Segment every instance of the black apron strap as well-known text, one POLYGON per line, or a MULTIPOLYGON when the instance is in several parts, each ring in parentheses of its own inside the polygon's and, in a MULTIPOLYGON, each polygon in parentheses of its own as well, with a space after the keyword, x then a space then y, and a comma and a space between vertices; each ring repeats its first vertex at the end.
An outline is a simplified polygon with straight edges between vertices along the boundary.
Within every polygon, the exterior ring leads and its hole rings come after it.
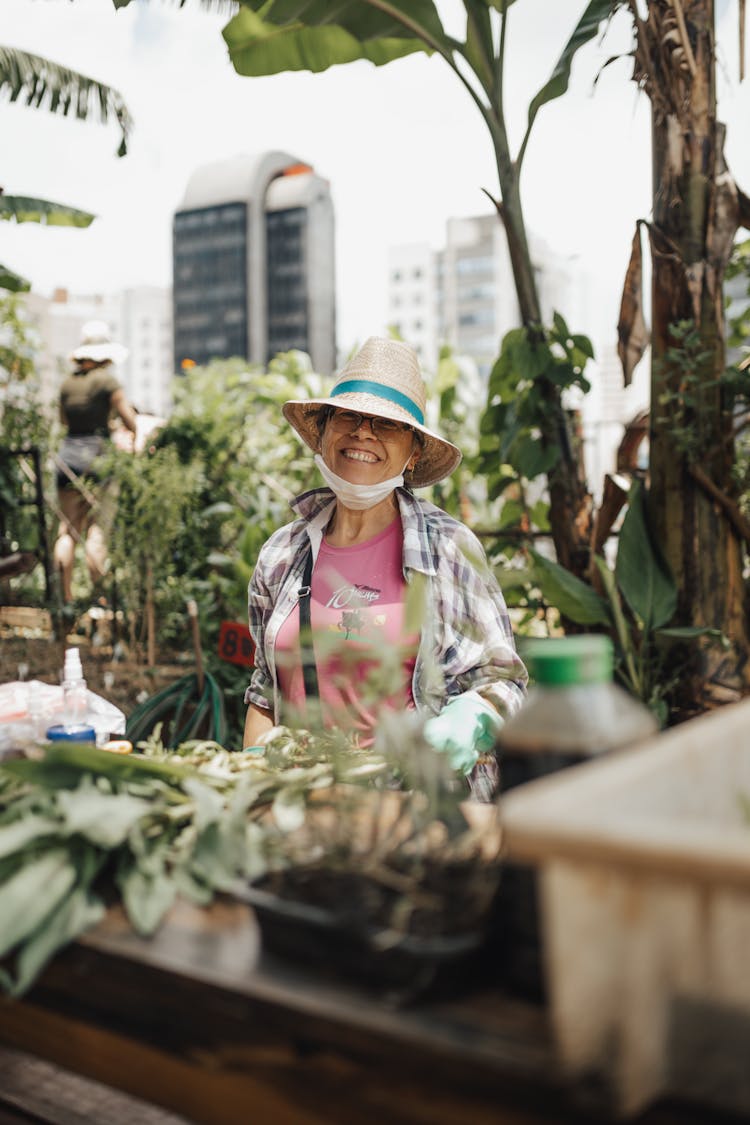
POLYGON ((311 587, 313 564, 313 552, 311 546, 307 556, 302 581, 302 585, 298 592, 300 641, 300 647, 305 694, 308 700, 319 697, 319 689, 311 626, 311 587))

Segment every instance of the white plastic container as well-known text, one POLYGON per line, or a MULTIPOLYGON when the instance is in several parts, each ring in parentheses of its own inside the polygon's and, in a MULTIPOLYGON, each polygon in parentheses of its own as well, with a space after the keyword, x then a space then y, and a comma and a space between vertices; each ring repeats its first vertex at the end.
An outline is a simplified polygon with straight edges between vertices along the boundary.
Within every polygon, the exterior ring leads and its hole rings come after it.
POLYGON ((500 800, 506 850, 513 861, 534 864, 540 881, 544 953, 550 1012, 562 1065, 576 1078, 595 1075, 611 1085, 619 1111, 633 1114, 661 1093, 674 1093, 750 1115, 750 823, 745 802, 750 802, 750 699, 687 722, 633 749, 566 770, 512 791, 500 800))

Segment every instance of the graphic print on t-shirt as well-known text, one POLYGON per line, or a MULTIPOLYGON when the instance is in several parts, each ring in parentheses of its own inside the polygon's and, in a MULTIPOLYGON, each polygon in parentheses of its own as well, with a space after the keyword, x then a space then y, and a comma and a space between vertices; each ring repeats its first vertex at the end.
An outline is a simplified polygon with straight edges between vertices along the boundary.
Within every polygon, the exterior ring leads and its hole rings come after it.
MULTIPOLYGON (((350 547, 334 547, 322 542, 312 576, 310 609, 320 696, 326 724, 356 731, 369 740, 376 720, 371 708, 376 697, 381 708, 412 706, 411 683, 419 635, 404 633, 405 582, 402 570, 402 531, 399 519, 368 542, 350 547), (393 671, 400 665, 400 688, 388 687, 382 695, 384 660, 390 670, 386 679, 393 686, 393 671)), ((281 690, 286 702, 294 708, 304 709, 305 695, 299 650, 299 614, 291 613, 276 638, 276 660, 281 690)))
POLYGON ((363 612, 364 607, 370 606, 379 600, 382 592, 380 588, 345 583, 335 589, 325 604, 327 609, 342 609, 337 628, 347 641, 355 638, 360 639, 369 631, 368 625, 385 625, 386 616, 381 614, 374 616, 363 612))

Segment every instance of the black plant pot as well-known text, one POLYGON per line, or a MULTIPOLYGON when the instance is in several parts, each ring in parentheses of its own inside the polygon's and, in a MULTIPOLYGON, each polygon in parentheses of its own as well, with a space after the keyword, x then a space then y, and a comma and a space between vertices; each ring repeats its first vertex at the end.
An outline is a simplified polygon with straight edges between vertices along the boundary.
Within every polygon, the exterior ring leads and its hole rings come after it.
POLYGON ((438 936, 415 936, 368 924, 366 917, 354 919, 351 913, 279 895, 259 886, 247 886, 238 891, 238 896, 255 910, 261 930, 264 949, 328 976, 342 977, 399 1005, 404 1005, 420 999, 448 996, 479 983, 485 935, 482 930, 438 936))

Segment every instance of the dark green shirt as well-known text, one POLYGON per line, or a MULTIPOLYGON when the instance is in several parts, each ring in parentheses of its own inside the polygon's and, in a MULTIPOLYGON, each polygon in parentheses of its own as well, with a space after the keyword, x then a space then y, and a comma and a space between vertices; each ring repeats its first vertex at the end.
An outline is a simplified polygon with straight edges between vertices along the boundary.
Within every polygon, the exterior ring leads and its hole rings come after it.
POLYGON ((60 400, 62 415, 68 427, 68 432, 71 436, 96 435, 109 436, 108 420, 111 410, 111 398, 114 392, 120 388, 120 384, 112 371, 111 364, 84 372, 75 372, 66 377, 60 390, 60 400))

